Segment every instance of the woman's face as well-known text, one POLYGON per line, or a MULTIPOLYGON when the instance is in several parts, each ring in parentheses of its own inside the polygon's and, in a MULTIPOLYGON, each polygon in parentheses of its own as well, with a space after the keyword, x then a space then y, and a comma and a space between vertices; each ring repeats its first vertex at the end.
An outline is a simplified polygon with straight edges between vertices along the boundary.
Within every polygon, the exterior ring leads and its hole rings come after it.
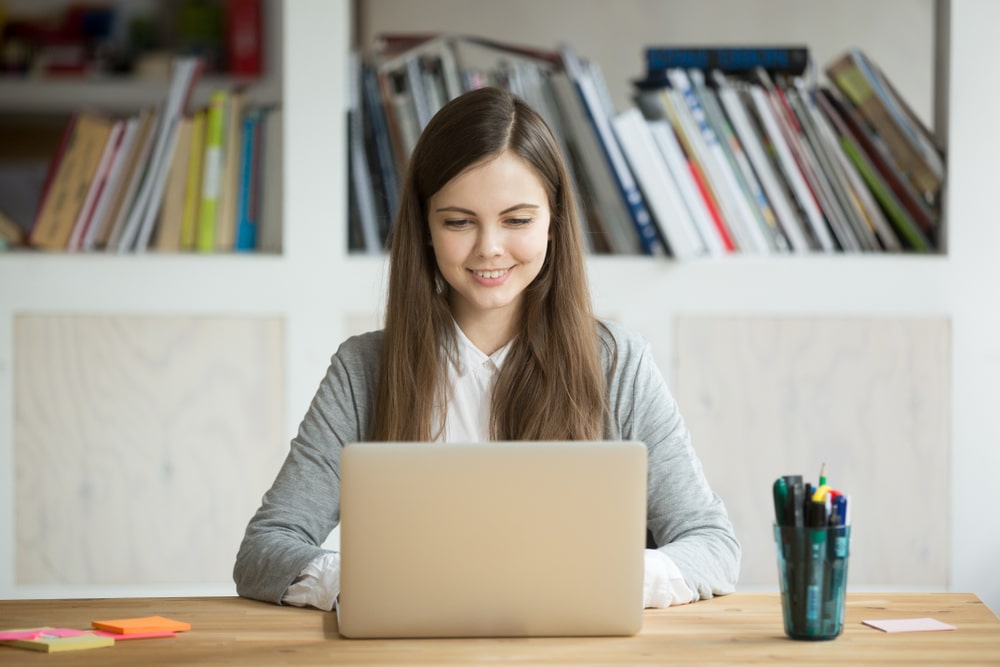
POLYGON ((539 273, 546 256, 549 238, 550 212, 545 188, 531 166, 513 152, 505 152, 498 157, 474 166, 455 177, 429 199, 428 221, 433 248, 440 273, 451 288, 450 305, 455 320, 475 343, 474 333, 481 332, 491 339, 502 333, 511 337, 523 292, 539 273))

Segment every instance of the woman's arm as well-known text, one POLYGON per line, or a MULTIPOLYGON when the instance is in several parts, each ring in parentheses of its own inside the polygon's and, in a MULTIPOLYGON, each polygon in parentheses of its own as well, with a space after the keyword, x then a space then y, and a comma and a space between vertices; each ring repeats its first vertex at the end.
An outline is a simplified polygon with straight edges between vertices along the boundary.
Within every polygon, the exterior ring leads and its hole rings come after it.
POLYGON ((655 363, 648 343, 637 336, 618 332, 619 367, 612 382, 612 417, 616 420, 623 438, 644 442, 648 449, 648 487, 647 526, 660 550, 676 564, 683 574, 685 581, 699 600, 732 592, 738 579, 741 550, 722 500, 710 488, 677 405, 655 363))
POLYGON ((320 546, 339 521, 339 462, 341 448, 346 444, 364 439, 372 396, 373 379, 378 356, 378 339, 373 333, 345 341, 334 356, 277 476, 248 525, 235 562, 234 575, 238 593, 243 596, 279 603, 286 590, 307 565, 325 552, 320 546))

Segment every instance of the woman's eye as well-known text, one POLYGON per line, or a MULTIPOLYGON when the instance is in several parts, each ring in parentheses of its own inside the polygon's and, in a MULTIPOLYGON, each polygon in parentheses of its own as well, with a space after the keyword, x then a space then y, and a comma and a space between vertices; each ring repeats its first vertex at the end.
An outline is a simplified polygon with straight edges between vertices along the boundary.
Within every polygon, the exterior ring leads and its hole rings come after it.
POLYGON ((508 224, 515 226, 520 226, 527 225, 533 222, 533 218, 529 217, 521 217, 517 218, 511 218, 507 220, 508 224))
POLYGON ((471 222, 467 219, 448 219, 444 221, 444 225, 449 228, 456 229, 460 229, 465 227, 471 222))

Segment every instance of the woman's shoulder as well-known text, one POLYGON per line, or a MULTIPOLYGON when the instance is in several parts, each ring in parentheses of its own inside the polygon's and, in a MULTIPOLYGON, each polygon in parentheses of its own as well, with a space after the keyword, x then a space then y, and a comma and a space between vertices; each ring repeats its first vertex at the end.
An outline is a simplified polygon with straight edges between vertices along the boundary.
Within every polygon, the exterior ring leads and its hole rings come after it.
POLYGON ((346 366, 350 367, 375 365, 381 354, 383 335, 383 330, 376 330, 352 336, 343 341, 336 351, 335 358, 346 366))
POLYGON ((608 320, 598 320, 598 327, 599 334, 605 347, 612 349, 618 358, 631 358, 642 354, 648 346, 648 342, 641 334, 618 323, 608 320))

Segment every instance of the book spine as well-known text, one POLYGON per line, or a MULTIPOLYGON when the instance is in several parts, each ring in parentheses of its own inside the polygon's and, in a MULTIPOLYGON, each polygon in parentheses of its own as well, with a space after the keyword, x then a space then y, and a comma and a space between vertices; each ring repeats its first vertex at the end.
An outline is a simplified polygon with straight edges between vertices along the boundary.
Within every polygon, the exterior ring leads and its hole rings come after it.
POLYGON ((239 251, 250 251, 256 248, 257 224, 256 213, 254 204, 255 186, 254 172, 256 165, 257 140, 258 136, 257 129, 260 119, 260 110, 253 110, 247 114, 243 122, 242 148, 240 182, 238 200, 238 210, 235 249, 239 251))
POLYGON ((225 9, 225 48, 228 74, 239 77, 256 77, 261 75, 263 70, 263 55, 264 43, 262 31, 262 0, 226 0, 225 9))
POLYGON ((645 49, 647 72, 649 78, 666 78, 666 71, 673 68, 698 69, 703 71, 716 70, 734 74, 750 72, 757 67, 762 67, 772 72, 779 72, 795 75, 804 74, 809 61, 809 52, 806 46, 719 47, 685 47, 651 46, 645 49))
POLYGON ((181 250, 194 250, 196 246, 200 200, 202 168, 204 157, 204 141, 207 109, 199 109, 194 115, 192 125, 191 147, 187 170, 187 179, 185 189, 183 216, 181 228, 180 245, 181 250))
POLYGON ((216 217, 222 179, 223 141, 228 92, 220 89, 212 94, 206 118, 200 211, 198 221, 196 249, 201 252, 211 252, 215 251, 216 217))

